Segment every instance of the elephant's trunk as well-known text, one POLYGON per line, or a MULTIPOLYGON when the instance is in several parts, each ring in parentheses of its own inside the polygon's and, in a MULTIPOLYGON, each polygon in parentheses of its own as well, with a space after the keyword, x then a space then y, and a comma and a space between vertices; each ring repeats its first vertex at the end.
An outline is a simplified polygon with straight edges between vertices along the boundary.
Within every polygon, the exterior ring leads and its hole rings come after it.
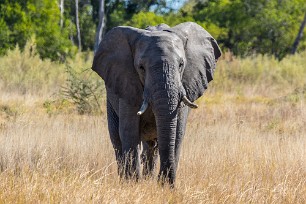
POLYGON ((180 101, 180 96, 178 88, 170 88, 166 87, 166 90, 159 90, 152 94, 152 108, 155 116, 157 128, 157 132, 158 144, 160 159, 160 165, 159 180, 162 182, 168 182, 172 186, 174 185, 176 174, 175 151, 175 145, 177 129, 177 122, 178 118, 177 114, 180 101))
MULTIPOLYGON (((142 107, 139 112, 142 113, 146 106, 146 101, 150 102, 156 120, 158 144, 160 159, 160 166, 159 179, 163 182, 167 181, 172 185, 174 184, 176 172, 175 144, 177 133, 178 109, 181 102, 186 94, 181 81, 180 74, 176 70, 174 66, 169 64, 166 60, 163 64, 159 64, 155 71, 148 74, 144 89, 144 96, 143 94, 144 102, 142 107), (158 72, 161 68, 162 66, 163 73, 158 72)), ((187 105, 195 105, 188 100, 187 105)))
POLYGON ((169 112, 165 113, 162 108, 155 106, 156 110, 154 111, 155 115, 157 128, 158 144, 160 159, 160 165, 159 180, 162 182, 169 182, 170 186, 174 184, 176 172, 175 159, 175 145, 177 126, 177 109, 171 113, 169 112))

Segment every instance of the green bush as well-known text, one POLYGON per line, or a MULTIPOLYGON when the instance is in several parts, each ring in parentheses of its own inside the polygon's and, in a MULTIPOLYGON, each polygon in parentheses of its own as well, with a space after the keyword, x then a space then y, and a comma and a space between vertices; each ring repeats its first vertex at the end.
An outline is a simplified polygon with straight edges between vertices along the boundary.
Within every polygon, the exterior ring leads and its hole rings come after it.
POLYGON ((141 28, 145 28, 148 26, 153 25, 157 25, 165 22, 164 18, 161 16, 155 14, 151 12, 140 12, 140 13, 133 15, 132 19, 128 22, 126 24, 134 27, 141 28))
POLYGON ((101 102, 105 91, 104 84, 100 78, 96 76, 96 74, 89 69, 86 69, 80 72, 76 71, 67 65, 66 68, 66 72, 68 77, 66 83, 62 88, 62 92, 64 97, 71 101, 76 107, 79 114, 88 114, 101 113, 101 102))

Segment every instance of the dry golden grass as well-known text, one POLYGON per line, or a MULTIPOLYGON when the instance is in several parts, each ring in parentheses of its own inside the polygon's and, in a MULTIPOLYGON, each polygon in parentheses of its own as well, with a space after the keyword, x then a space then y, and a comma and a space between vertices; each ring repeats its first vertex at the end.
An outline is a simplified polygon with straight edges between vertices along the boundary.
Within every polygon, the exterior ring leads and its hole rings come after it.
POLYGON ((284 97, 277 100, 260 96, 246 97, 235 94, 228 94, 208 93, 200 102, 200 109, 194 111, 190 114, 188 126, 183 146, 175 191, 160 186, 155 178, 138 182, 120 182, 116 172, 116 165, 111 144, 108 138, 106 116, 81 116, 73 113, 48 115, 42 105, 42 99, 30 97, 23 98, 2 96, 0 124, 0 203, 35 203, 39 202, 48 203, 122 203, 306 203, 306 104, 303 98, 293 101, 284 97))
MULTIPOLYGON (((137 182, 119 180, 112 146, 108 137, 105 108, 100 115, 78 115, 74 104, 52 94, 65 84, 64 65, 40 59, 37 55, 31 55, 29 48, 22 52, 16 48, 0 59, 0 203, 160 203, 306 203, 306 90, 305 79, 306 75, 305 62, 306 52, 284 58, 281 62, 266 56, 254 56, 239 60, 226 52, 219 62, 215 79, 204 96, 197 101, 201 108, 191 112, 182 151, 175 190, 160 186, 154 178, 137 182), (17 75, 21 70, 23 74, 17 75)), ((79 71, 90 66, 92 56, 84 55, 68 62, 69 66, 79 71)))

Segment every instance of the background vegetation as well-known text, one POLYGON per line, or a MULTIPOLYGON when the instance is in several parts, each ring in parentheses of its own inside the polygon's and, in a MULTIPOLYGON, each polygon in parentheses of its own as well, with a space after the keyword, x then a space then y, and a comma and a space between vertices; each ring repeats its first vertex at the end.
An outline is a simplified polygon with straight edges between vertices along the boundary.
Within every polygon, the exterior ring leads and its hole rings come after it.
POLYGON ((138 27, 166 23, 172 26, 184 21, 195 21, 208 30, 220 43, 224 52, 217 65, 215 77, 204 96, 195 102, 201 107, 190 113, 175 190, 159 186, 155 177, 137 183, 119 180, 112 146, 108 137, 105 104, 105 92, 103 81, 90 70, 96 29, 98 22, 98 1, 79 0, 79 17, 82 50, 78 50, 75 1, 65 0, 63 16, 59 7, 59 2, 50 0, 0 0, 0 203, 24 203, 49 202, 86 203, 90 202, 105 203, 306 203, 306 122, 306 66, 305 35, 301 38, 296 55, 289 54, 305 13, 305 5, 301 0, 263 1, 234 0, 188 1, 167 1, 105 0, 106 31, 117 25, 130 25, 138 27))
MULTIPOLYGON (((117 25, 128 25, 141 28, 161 23, 165 23, 171 26, 187 21, 194 21, 200 24, 212 34, 222 46, 223 50, 230 50, 236 55, 245 56, 257 53, 274 55, 277 59, 281 59, 290 52, 306 13, 306 5, 304 0, 258 0, 254 1, 248 0, 178 0, 174 1, 160 0, 147 1, 133 0, 105 0, 105 23, 104 32, 117 25)), ((96 30, 99 20, 99 0, 57 0, 0 0, 0 55, 6 54, 9 49, 14 49, 17 43, 22 50, 30 38, 36 38, 38 52, 42 58, 64 61, 68 58, 75 56, 79 42, 77 35, 77 18, 79 23, 81 51, 93 50, 96 30), (76 2, 78 2, 78 10, 76 10, 76 2), (59 5, 63 1, 63 8, 59 5)), ((306 46, 305 34, 299 42, 298 50, 304 50, 306 46)))
MULTIPOLYGON (((71 83, 68 79, 75 74, 65 72, 67 66, 45 60, 40 60, 37 55, 29 56, 27 50, 21 51, 16 49, 0 59, 8 68, 0 71, 8 76, 16 73, 13 66, 16 61, 22 61, 20 68, 26 70, 30 62, 55 70, 62 70, 48 73, 38 69, 28 69, 27 75, 5 83, 0 90, 0 202, 9 203, 55 202, 152 203, 306 203, 306 154, 305 150, 306 142, 306 111, 305 62, 306 52, 286 57, 281 61, 265 56, 259 55, 243 58, 238 58, 227 52, 218 63, 216 76, 205 95, 196 102, 201 107, 190 114, 179 167, 176 187, 174 191, 158 185, 156 177, 136 183, 119 181, 112 146, 108 137, 105 107, 102 91, 96 91, 101 108, 88 111, 86 103, 76 102, 70 97, 78 94, 62 94, 62 88, 81 93, 87 90, 83 85, 94 83, 95 79, 82 74, 78 75, 74 82, 83 81, 79 85, 70 87, 71 83), (32 76, 37 80, 42 81, 41 87, 32 81, 32 76), (24 87, 25 93, 19 93, 19 86, 24 87)), ((69 65, 74 67, 87 67, 86 57, 80 56, 69 65)))

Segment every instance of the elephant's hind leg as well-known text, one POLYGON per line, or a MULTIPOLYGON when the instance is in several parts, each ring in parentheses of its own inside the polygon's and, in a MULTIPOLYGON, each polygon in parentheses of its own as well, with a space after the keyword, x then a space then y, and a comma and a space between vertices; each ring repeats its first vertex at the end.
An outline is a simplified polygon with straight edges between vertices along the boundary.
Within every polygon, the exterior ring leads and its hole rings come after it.
POLYGON ((122 169, 123 171, 122 152, 122 146, 119 134, 119 118, 108 99, 107 102, 107 109, 108 127, 110 137, 113 147, 115 151, 116 160, 118 165, 118 174, 122 177, 123 174, 122 169))
POLYGON ((149 177, 154 176, 154 171, 157 161, 158 154, 158 150, 157 139, 150 141, 144 141, 143 144, 142 162, 143 164, 143 176, 145 177, 149 177))

